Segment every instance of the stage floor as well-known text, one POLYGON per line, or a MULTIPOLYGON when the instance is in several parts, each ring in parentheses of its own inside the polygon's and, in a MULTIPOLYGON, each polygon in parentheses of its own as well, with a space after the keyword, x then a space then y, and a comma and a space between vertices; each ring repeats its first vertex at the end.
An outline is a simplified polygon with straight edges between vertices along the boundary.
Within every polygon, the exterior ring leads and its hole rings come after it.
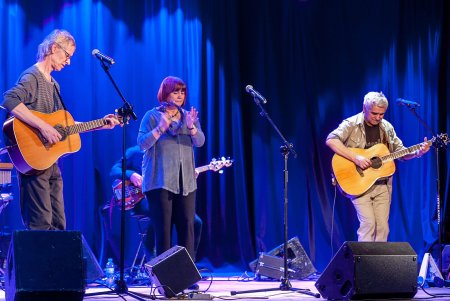
MULTIPOLYGON (((243 300, 248 301, 258 299, 269 299, 274 301, 291 300, 299 301, 316 300, 324 300, 322 297, 318 298, 298 292, 284 291, 278 290, 280 286, 280 281, 256 281, 251 278, 236 275, 234 276, 213 276, 213 278, 202 279, 199 283, 201 294, 188 293, 179 299, 204 300, 243 300), (260 289, 274 289, 274 291, 270 291, 247 293, 240 293, 249 290, 258 290, 260 289), (238 293, 232 295, 232 292, 238 293)), ((130 295, 107 294, 88 296, 89 294, 108 291, 105 287, 97 285, 89 285, 83 300, 93 300, 97 301, 116 300, 138 300, 130 295)), ((154 290, 153 288, 145 285, 128 285, 129 292, 138 294, 141 300, 151 300, 154 290)), ((291 280, 291 283, 294 288, 305 290, 303 291, 317 294, 314 280, 305 281, 291 280)), ((433 300, 450 300, 450 292, 449 288, 427 288, 429 293, 442 295, 439 297, 433 298, 433 300)), ((417 300, 431 297, 424 292, 420 288, 415 297, 408 300, 417 300)), ((0 294, 0 301, 5 300, 5 294, 2 290, 0 294)), ((156 291, 156 299, 166 299, 159 295, 156 291)), ((394 299, 397 300, 406 300, 404 299, 394 299)))

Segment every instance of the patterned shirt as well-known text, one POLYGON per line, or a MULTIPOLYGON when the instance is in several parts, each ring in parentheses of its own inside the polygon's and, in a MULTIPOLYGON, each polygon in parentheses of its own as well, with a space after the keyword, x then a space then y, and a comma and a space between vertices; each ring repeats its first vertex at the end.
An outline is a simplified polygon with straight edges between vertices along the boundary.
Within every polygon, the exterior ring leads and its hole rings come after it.
POLYGON ((63 108, 59 93, 60 89, 59 85, 52 76, 50 83, 39 70, 35 64, 21 74, 16 85, 4 93, 2 106, 10 112, 18 105, 22 102, 27 107, 31 110, 38 111, 44 113, 51 113, 63 108))

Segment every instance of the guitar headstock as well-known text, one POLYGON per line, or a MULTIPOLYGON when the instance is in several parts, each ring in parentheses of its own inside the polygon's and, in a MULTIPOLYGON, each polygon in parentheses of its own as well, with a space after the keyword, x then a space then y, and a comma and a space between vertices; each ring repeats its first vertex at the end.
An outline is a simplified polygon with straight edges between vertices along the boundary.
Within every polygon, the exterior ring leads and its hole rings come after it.
POLYGON ((433 146, 437 148, 446 148, 446 146, 450 140, 449 139, 448 134, 446 133, 444 134, 442 133, 438 135, 437 136, 432 138, 433 146))
POLYGON ((210 170, 217 171, 221 170, 224 167, 228 167, 232 165, 233 164, 233 160, 228 157, 227 160, 225 157, 221 157, 221 158, 217 160, 218 159, 213 158, 210 163, 209 166, 210 170))

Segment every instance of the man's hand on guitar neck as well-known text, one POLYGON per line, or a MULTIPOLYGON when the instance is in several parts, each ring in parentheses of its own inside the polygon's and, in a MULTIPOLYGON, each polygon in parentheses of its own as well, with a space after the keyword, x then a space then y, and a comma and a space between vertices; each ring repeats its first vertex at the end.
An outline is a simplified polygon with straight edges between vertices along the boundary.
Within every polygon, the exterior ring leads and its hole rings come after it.
MULTIPOLYGON (((90 130, 85 130, 82 132, 89 132, 98 130, 109 129, 113 129, 115 126, 120 124, 121 127, 123 127, 123 121, 122 117, 119 116, 114 114, 106 114, 102 119, 107 123, 102 126, 97 127, 89 129, 90 130)), ((77 124, 83 123, 81 122, 75 121, 76 125, 77 124)))
POLYGON ((424 137, 424 142, 420 144, 420 149, 416 151, 414 155, 415 155, 416 158, 420 158, 423 155, 428 152, 430 148, 430 144, 426 141, 428 141, 427 137, 424 137))
POLYGON ((99 128, 98 129, 98 130, 103 129, 113 129, 115 126, 121 124, 119 125, 123 126, 123 124, 115 114, 107 114, 102 118, 106 120, 107 124, 99 128))

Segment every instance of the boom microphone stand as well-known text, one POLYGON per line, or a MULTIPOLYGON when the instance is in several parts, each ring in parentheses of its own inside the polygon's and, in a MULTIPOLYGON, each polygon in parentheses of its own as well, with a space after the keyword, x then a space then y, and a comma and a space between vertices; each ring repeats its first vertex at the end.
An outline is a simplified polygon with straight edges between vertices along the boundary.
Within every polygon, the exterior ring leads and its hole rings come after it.
POLYGON ((139 297, 137 293, 130 292, 124 279, 124 264, 125 220, 125 191, 126 169, 126 127, 131 116, 136 121, 137 117, 133 110, 132 105, 126 100, 111 75, 109 69, 114 62, 111 58, 101 55, 97 55, 94 49, 93 53, 100 61, 103 69, 109 78, 124 103, 122 107, 116 110, 117 114, 123 119, 122 158, 122 176, 121 199, 121 217, 120 250, 120 260, 119 264, 120 274, 120 278, 116 282, 115 290, 110 291, 98 292, 86 294, 85 296, 89 296, 109 294, 128 295, 140 301, 145 301, 146 299, 139 297))
POLYGON ((292 143, 288 142, 262 106, 260 102, 267 103, 266 99, 261 94, 254 90, 252 86, 248 85, 245 90, 252 95, 256 104, 261 109, 260 115, 266 118, 271 125, 278 134, 283 142, 283 145, 279 148, 284 158, 284 229, 283 259, 284 261, 283 276, 281 279, 281 283, 279 288, 272 288, 241 291, 231 291, 230 294, 234 295, 246 293, 264 292, 269 291, 275 291, 279 290, 284 291, 293 291, 319 298, 320 294, 312 292, 306 289, 293 288, 289 280, 288 270, 287 255, 288 231, 288 160, 289 154, 292 153, 295 159, 297 156, 292 143))
POLYGON ((435 147, 436 155, 436 170, 437 174, 436 183, 437 187, 436 196, 436 209, 437 213, 438 233, 438 239, 439 261, 440 263, 439 270, 442 274, 443 269, 442 264, 442 243, 441 239, 442 231, 441 226, 441 212, 440 189, 440 174, 439 167, 440 169, 439 156, 439 149, 446 149, 446 145, 448 142, 448 138, 447 134, 436 135, 429 125, 417 114, 415 108, 421 105, 419 103, 407 101, 402 99, 397 99, 398 103, 407 107, 412 114, 420 121, 427 131, 431 133, 434 139, 433 146, 435 147))

